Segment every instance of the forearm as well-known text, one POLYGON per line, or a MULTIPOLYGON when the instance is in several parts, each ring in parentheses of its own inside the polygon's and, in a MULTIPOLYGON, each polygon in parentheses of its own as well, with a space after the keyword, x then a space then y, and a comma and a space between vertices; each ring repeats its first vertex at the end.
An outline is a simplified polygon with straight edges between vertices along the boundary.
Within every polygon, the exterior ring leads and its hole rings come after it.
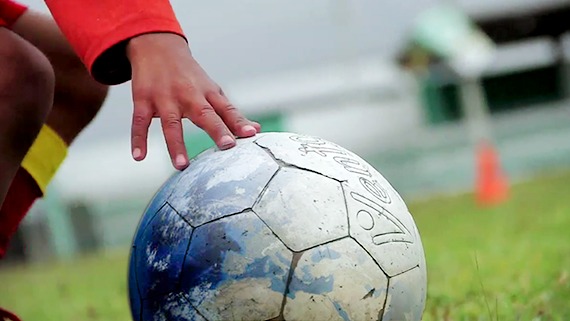
POLYGON ((178 34, 185 37, 168 0, 124 0, 120 1, 110 0, 99 0, 95 1, 81 0, 45 0, 47 5, 62 31, 93 77, 102 83, 112 85, 121 83, 130 80, 131 74, 130 64, 126 54, 126 46, 129 39, 143 34, 163 32, 178 34))

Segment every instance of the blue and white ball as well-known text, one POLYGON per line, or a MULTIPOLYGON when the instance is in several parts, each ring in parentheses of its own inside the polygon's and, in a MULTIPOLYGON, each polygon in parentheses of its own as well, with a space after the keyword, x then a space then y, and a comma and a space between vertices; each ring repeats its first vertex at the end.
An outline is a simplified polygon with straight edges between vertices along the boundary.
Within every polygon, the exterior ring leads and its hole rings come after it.
POLYGON ((418 230, 403 200, 384 177, 360 157, 337 145, 319 138, 289 133, 265 133, 252 138, 238 140, 237 147, 224 151, 210 149, 196 157, 187 169, 173 176, 160 190, 151 202, 141 220, 133 242, 129 273, 129 286, 132 315, 135 321, 241 320, 420 320, 424 309, 426 294, 426 268, 423 249, 418 230))

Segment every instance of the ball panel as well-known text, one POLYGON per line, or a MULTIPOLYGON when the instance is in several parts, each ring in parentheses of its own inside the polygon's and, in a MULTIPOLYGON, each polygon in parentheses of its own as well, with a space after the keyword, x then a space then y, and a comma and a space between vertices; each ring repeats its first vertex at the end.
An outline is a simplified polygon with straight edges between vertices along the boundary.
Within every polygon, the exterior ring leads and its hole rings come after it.
POLYGON ((427 266, 425 254, 423 250, 423 245, 418 228, 416 227, 418 226, 414 226, 415 232, 417 236, 417 240, 418 246, 421 250, 419 257, 419 264, 418 266, 420 270, 423 275, 423 281, 424 279, 427 283, 427 266))
MULTIPOLYGON (((168 180, 166 181, 152 198, 144 212, 145 214, 141 218, 138 225, 137 230, 139 233, 143 231, 151 220, 153 219, 155 214, 166 204, 166 201, 176 187, 176 183, 180 177, 179 177, 178 173, 170 176, 168 180)), ((135 234, 135 239, 140 235, 135 234)))
POLYGON ((317 247, 302 253, 293 273, 293 277, 289 286, 284 312, 284 318, 289 321, 298 320, 377 320, 382 313, 386 296, 387 278, 368 254, 352 238, 347 238, 317 247))
POLYGON ((339 182, 318 174, 294 168, 282 168, 275 176, 267 187, 258 204, 255 205, 254 210, 283 242, 294 251, 301 251, 314 246, 343 237, 348 235, 348 222, 344 197, 339 182))
POLYGON ((350 235, 362 245, 375 259, 386 274, 390 276, 404 272, 418 265, 420 256, 423 256, 423 250, 418 239, 417 231, 408 211, 397 207, 391 206, 394 202, 385 198, 385 187, 381 186, 377 180, 363 179, 363 183, 355 184, 351 181, 342 183, 349 214, 350 230, 350 235))
POLYGON ((250 141, 241 142, 232 149, 204 154, 203 158, 199 157, 186 169, 180 175, 180 179, 176 185, 175 190, 168 199, 169 203, 194 227, 225 216, 241 212, 252 207, 263 189, 279 168, 278 164, 264 151, 250 141))
POLYGON ((152 300, 147 300, 143 301, 142 319, 133 319, 136 321, 140 320, 143 321, 208 321, 200 315, 184 297, 180 294, 170 293, 162 297, 152 300))
POLYGON ((390 279, 385 312, 382 321, 417 320, 421 320, 425 306, 426 294, 426 286, 427 282, 424 268, 417 267, 411 270, 391 278, 390 279))
POLYGON ((279 315, 292 259, 292 254, 271 231, 252 211, 224 218, 198 227, 193 235, 181 278, 181 289, 187 291, 185 294, 198 311, 208 319, 257 320, 269 319, 279 315))
POLYGON ((136 274, 141 297, 144 299, 167 293, 172 292, 177 284, 184 260, 192 232, 193 228, 186 222, 168 205, 161 208, 135 241, 135 258, 136 274))
POLYGON ((352 177, 356 173, 366 172, 369 166, 355 154, 335 144, 317 137, 288 133, 268 133, 255 141, 256 144, 270 151, 274 158, 285 163, 301 168, 316 172, 339 181, 343 181, 352 177))
POLYGON ((130 309, 133 320, 139 321, 141 317, 141 303, 142 299, 140 296, 140 291, 138 286, 137 269, 138 265, 136 263, 136 248, 133 246, 131 249, 129 261, 128 280, 128 286, 130 309))

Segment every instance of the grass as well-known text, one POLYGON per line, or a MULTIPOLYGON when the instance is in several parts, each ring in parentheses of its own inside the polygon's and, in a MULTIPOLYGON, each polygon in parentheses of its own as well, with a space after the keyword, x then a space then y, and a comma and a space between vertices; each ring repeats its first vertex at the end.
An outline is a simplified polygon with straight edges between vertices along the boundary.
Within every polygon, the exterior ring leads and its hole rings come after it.
POLYGON ((424 242, 429 274, 428 301, 423 320, 570 320, 570 195, 568 185, 570 174, 565 173, 514 186, 510 201, 496 208, 486 210, 476 207, 470 195, 437 199, 411 204, 410 209, 415 215, 424 242))
MULTIPOLYGON (((491 209, 480 209, 474 204, 472 195, 440 198, 409 204, 422 235, 427 258, 429 281, 428 299, 424 317, 425 321, 500 320, 570 320, 570 188, 570 172, 540 179, 514 186, 508 203, 491 209)), ((124 251, 83 258, 76 261, 0 270, 0 305, 17 311, 25 320, 58 321, 129 320, 126 283, 127 256, 124 251)))
POLYGON ((86 257, 70 262, 65 262, 27 267, 16 267, 0 271, 0 306, 7 308, 15 312, 25 321, 119 321, 131 320, 128 306, 126 276, 127 266, 127 253, 121 251, 116 253, 86 257))

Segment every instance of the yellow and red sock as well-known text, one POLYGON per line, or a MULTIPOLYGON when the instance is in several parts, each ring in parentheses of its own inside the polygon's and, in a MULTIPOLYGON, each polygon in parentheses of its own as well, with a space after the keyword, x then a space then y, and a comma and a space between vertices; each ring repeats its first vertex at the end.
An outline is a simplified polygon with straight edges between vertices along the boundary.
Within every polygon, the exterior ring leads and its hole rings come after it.
POLYGON ((25 157, 10 187, 3 205, 0 211, 0 258, 4 256, 8 245, 9 241, 16 231, 19 225, 36 200, 44 195, 47 187, 61 164, 67 155, 67 145, 56 132, 46 125, 44 125, 37 138, 25 157))

